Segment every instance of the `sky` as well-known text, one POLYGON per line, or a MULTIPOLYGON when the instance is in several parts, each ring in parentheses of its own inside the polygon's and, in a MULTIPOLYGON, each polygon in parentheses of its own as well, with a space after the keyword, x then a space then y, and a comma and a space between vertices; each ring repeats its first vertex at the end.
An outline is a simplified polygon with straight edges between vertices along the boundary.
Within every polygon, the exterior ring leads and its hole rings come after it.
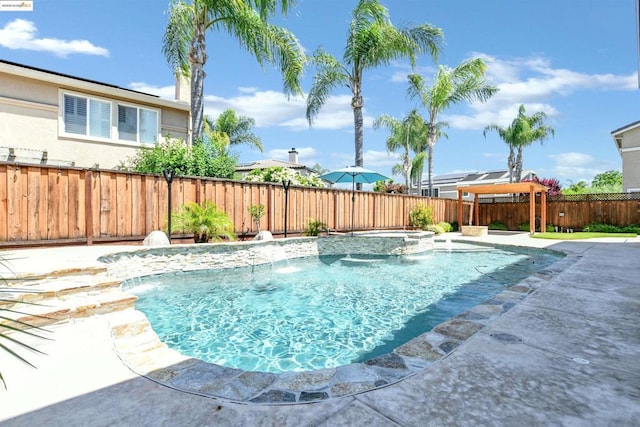
MULTIPOLYGON (((386 152, 387 129, 373 129, 373 120, 383 113, 401 119, 418 105, 407 96, 407 75, 415 71, 429 82, 440 64, 452 68, 467 59, 479 57, 487 61, 487 79, 500 90, 486 103, 460 103, 441 112, 440 120, 448 122, 447 136, 436 143, 433 158, 434 175, 466 172, 506 170, 508 147, 493 131, 483 137, 483 129, 490 124, 509 126, 522 103, 528 115, 542 110, 547 115, 546 124, 554 128, 555 136, 524 149, 524 166, 543 178, 557 178, 565 186, 584 180, 590 183, 595 175, 610 170, 621 170, 621 161, 610 132, 640 119, 636 0, 381 0, 396 27, 410 27, 426 23, 442 29, 445 42, 436 63, 427 55, 419 57, 413 71, 408 61, 395 61, 387 66, 366 70, 363 76, 364 114, 364 166, 403 182, 403 176, 392 176, 392 167, 399 162, 398 154, 386 152)), ((153 0, 33 0, 33 11, 0 13, 0 59, 138 90, 170 99, 174 97, 174 76, 161 51, 169 1, 153 0)), ((311 128, 305 118, 305 96, 286 98, 279 72, 270 66, 261 67, 235 40, 222 32, 207 32, 208 61, 205 67, 205 114, 215 118, 228 107, 255 120, 254 132, 262 139, 265 153, 243 146, 232 147, 241 163, 267 158, 288 160, 288 151, 295 146, 301 163, 311 167, 318 163, 324 169, 337 169, 354 164, 354 133, 350 90, 343 87, 333 92, 311 128)), ((271 20, 293 32, 308 55, 320 47, 342 60, 348 27, 356 0, 299 0, 287 16, 271 20)), ((306 95, 312 83, 313 69, 307 69, 301 83, 306 95)))

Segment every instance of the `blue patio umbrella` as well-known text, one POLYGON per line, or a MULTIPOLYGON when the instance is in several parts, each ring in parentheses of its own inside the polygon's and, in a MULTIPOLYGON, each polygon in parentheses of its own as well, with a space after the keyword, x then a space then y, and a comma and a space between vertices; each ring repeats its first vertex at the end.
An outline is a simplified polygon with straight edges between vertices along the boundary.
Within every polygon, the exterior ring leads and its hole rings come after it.
POLYGON ((351 233, 353 236, 354 224, 354 214, 355 192, 355 183, 374 183, 377 181, 390 179, 388 177, 371 170, 357 166, 351 166, 344 168, 335 170, 318 177, 322 179, 334 183, 339 183, 352 182, 352 191, 351 222, 351 233))

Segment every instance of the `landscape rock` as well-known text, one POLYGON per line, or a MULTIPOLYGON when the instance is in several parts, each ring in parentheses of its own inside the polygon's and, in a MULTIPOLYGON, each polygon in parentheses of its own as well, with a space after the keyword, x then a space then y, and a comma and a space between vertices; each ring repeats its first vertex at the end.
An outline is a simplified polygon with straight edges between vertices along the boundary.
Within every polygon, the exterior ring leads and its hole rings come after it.
POLYGON ((164 232, 159 230, 155 230, 150 233, 143 241, 143 246, 152 247, 171 245, 167 236, 164 232))
POLYGON ((260 231, 254 238, 254 240, 261 241, 267 241, 272 240, 274 239, 271 232, 269 231, 260 231))

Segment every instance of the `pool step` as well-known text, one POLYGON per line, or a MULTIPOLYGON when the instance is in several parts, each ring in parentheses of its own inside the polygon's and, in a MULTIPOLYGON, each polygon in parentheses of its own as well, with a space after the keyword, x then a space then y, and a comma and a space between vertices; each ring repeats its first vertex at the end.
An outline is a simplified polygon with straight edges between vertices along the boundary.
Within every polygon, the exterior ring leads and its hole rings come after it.
POLYGON ((32 326, 42 326, 62 321, 79 318, 84 318, 94 315, 107 313, 133 307, 137 298, 120 290, 121 281, 115 279, 103 268, 92 268, 83 270, 66 270, 54 272, 46 275, 21 277, 9 279, 0 285, 2 288, 0 306, 0 313, 11 320, 4 320, 0 323, 16 326, 15 321, 27 323, 32 326))
POLYGON ((132 370, 141 375, 148 375, 153 372, 164 369, 168 366, 177 365, 192 359, 170 348, 160 340, 158 336, 152 328, 147 318, 142 312, 133 309, 113 313, 108 315, 114 347, 119 355, 132 370))

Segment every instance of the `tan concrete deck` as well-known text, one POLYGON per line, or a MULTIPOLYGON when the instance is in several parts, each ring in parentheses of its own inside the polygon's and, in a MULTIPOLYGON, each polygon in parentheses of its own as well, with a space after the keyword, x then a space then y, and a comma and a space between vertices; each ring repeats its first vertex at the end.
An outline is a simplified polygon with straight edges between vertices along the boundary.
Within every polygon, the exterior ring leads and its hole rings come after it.
MULTIPOLYGON (((445 357, 423 371, 394 385, 357 395, 310 404, 278 405, 238 404, 175 391, 132 373, 115 354, 106 315, 52 327, 54 341, 37 342, 47 356, 34 354, 28 358, 39 368, 33 369, 0 352, 0 367, 9 389, 0 391, 0 424, 10 426, 112 426, 116 425, 317 426, 538 425, 637 425, 640 415, 640 239, 616 239, 562 242, 532 239, 525 233, 490 233, 489 236, 463 238, 472 241, 554 248, 577 258, 575 263, 445 357)), ((66 268, 98 266, 98 256, 132 247, 94 246, 3 251, 2 255, 9 258, 13 271, 39 273, 66 268)), ((457 234, 451 234, 453 239, 463 239, 457 234)))

